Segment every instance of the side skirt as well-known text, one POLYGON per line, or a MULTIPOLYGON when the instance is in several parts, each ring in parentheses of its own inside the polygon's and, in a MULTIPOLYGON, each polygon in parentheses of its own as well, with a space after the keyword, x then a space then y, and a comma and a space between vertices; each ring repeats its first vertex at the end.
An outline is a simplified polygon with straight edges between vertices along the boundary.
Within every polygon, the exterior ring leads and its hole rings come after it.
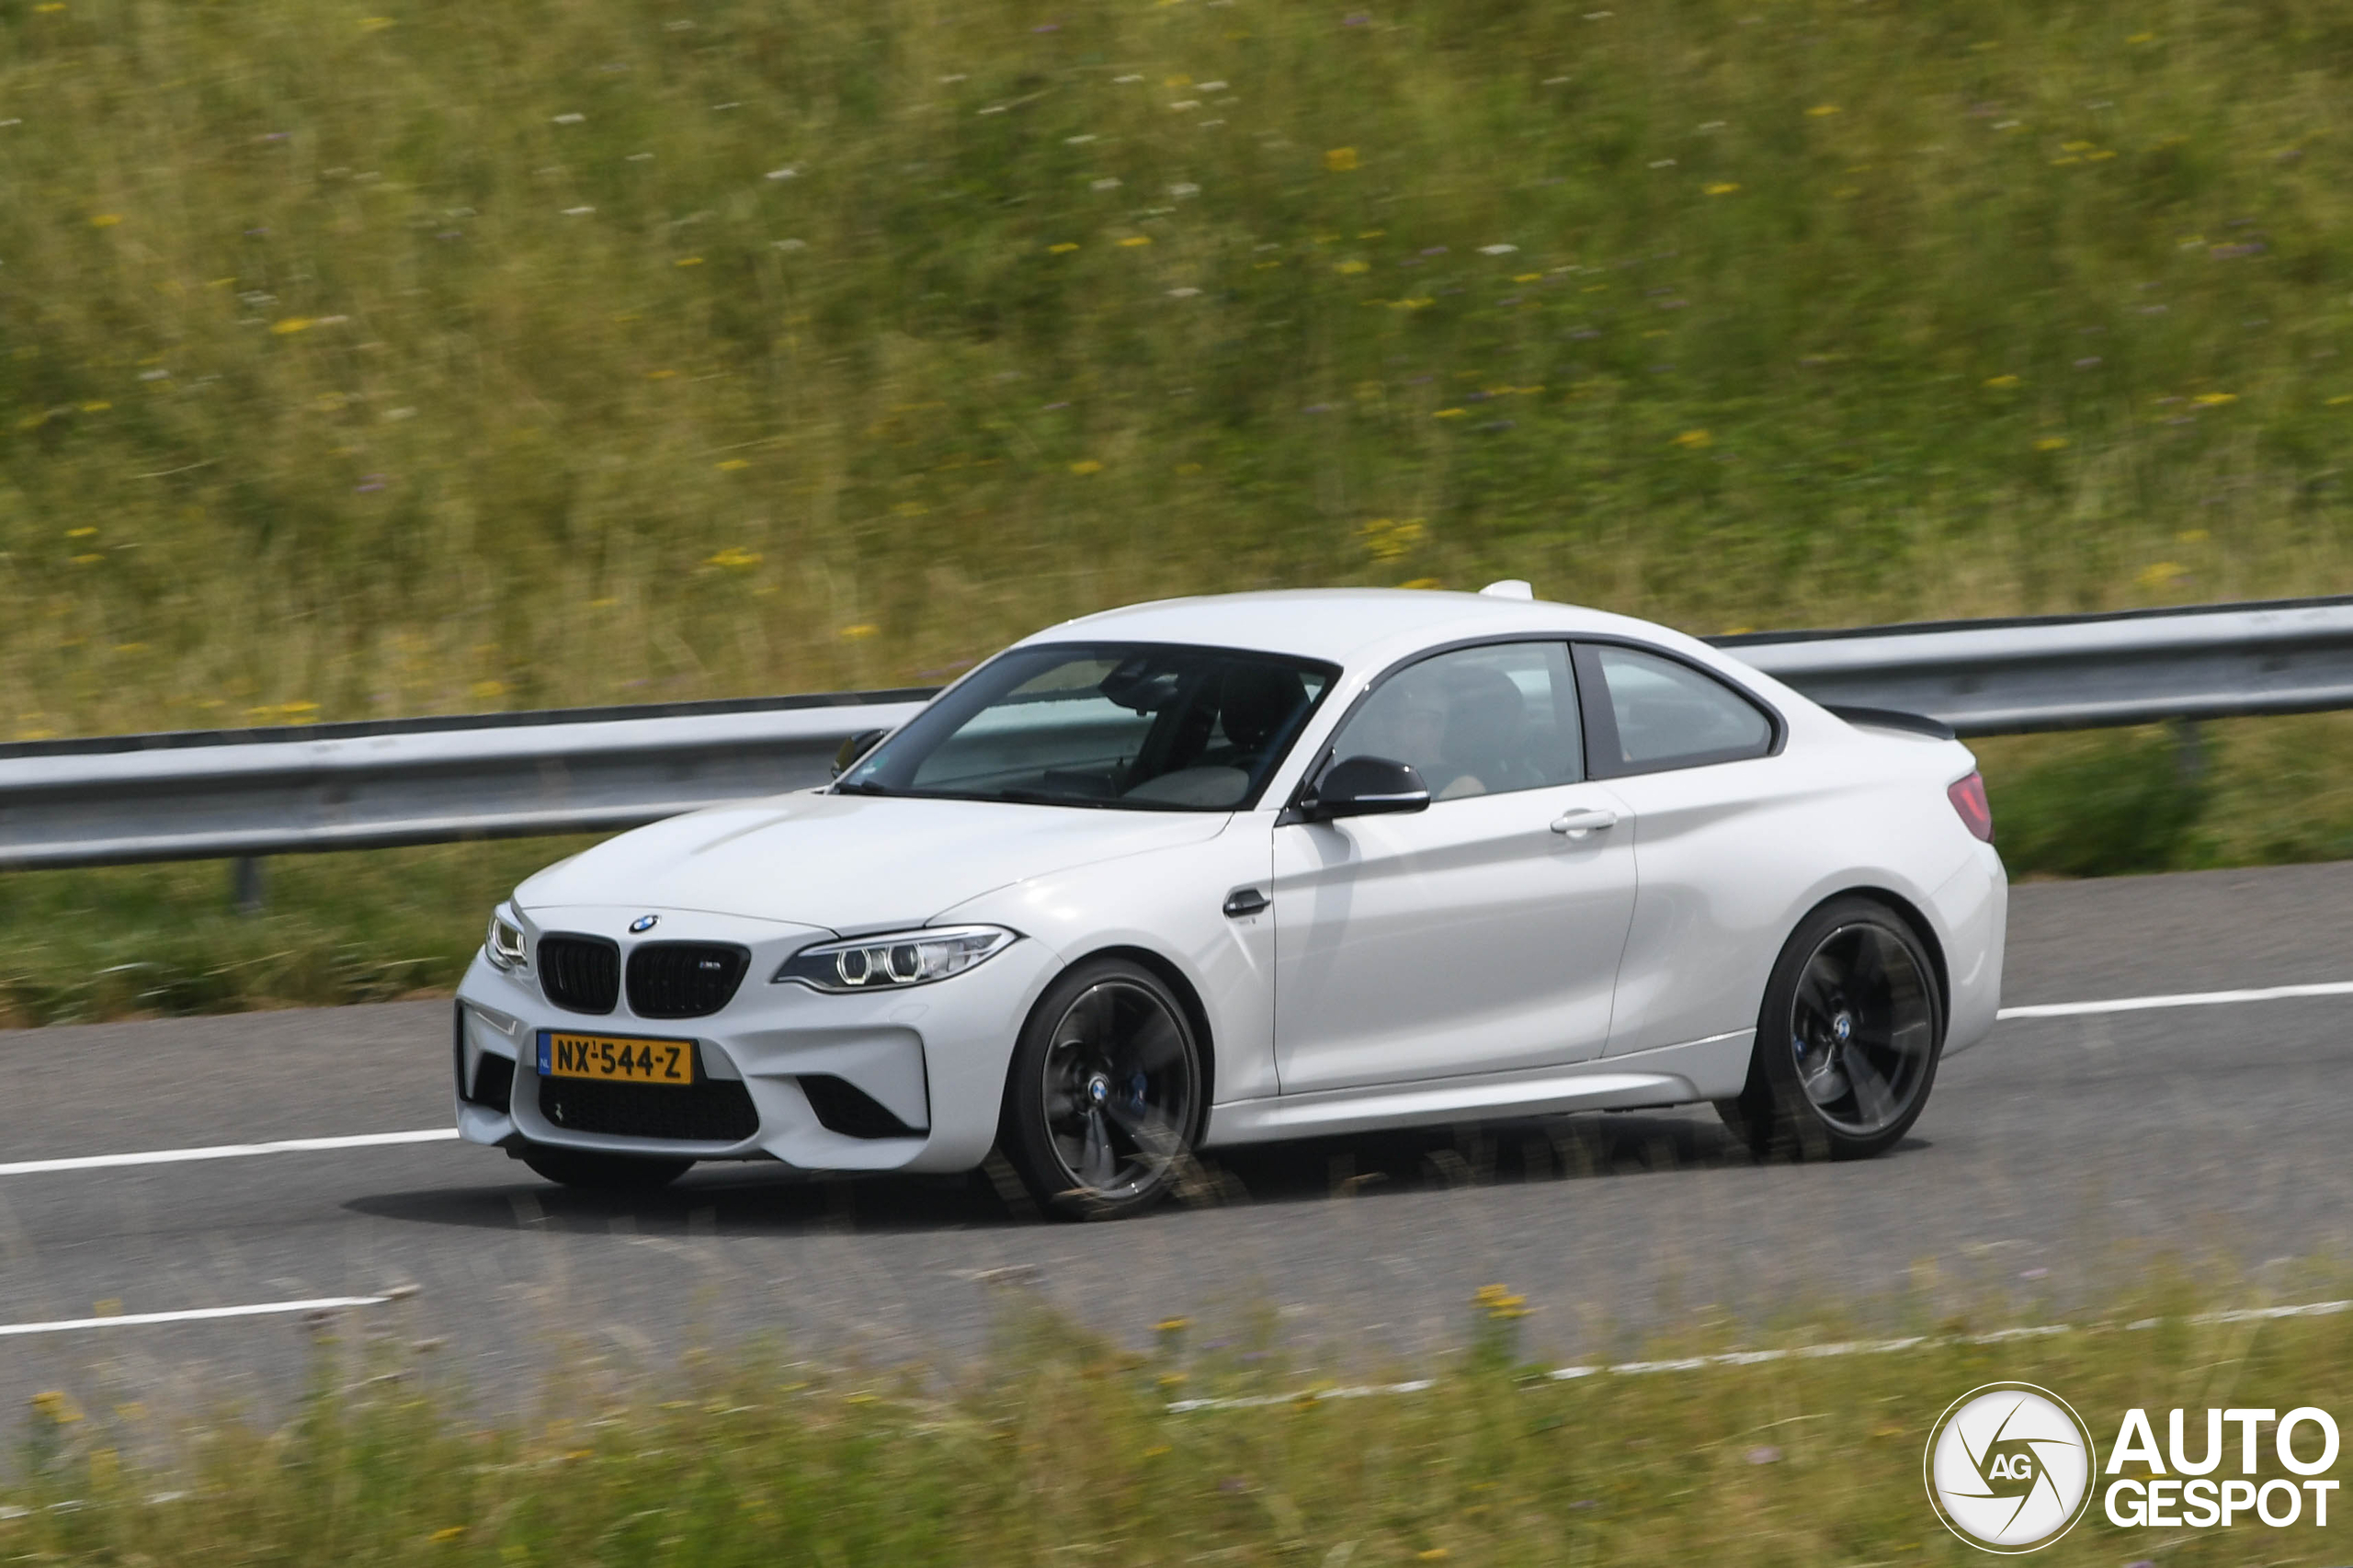
POLYGON ((1439 1079, 1236 1101, 1212 1107, 1202 1146, 1231 1145, 1369 1131, 1585 1110, 1664 1107, 1735 1096, 1745 1082, 1755 1030, 1745 1029, 1683 1044, 1536 1071, 1439 1079))

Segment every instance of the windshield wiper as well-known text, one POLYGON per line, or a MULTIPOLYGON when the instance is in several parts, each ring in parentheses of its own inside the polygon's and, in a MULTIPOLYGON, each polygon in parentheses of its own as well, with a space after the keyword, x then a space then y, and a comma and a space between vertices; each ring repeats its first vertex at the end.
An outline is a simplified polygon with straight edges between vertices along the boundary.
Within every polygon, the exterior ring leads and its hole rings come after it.
POLYGON ((874 796, 892 796, 899 792, 881 784, 870 780, 853 783, 841 781, 835 786, 835 792, 838 793, 874 796))

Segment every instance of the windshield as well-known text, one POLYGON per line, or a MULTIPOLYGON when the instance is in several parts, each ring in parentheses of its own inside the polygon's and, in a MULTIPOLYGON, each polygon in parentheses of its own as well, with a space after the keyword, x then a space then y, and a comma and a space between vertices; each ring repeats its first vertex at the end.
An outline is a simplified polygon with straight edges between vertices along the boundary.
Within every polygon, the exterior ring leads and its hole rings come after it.
POLYGON ((846 774, 837 788, 845 792, 999 800, 1120 809, 1226 811, 1250 804, 1337 672, 1332 666, 1265 653, 1175 645, 1093 644, 1029 646, 1004 653, 941 699, 846 774))

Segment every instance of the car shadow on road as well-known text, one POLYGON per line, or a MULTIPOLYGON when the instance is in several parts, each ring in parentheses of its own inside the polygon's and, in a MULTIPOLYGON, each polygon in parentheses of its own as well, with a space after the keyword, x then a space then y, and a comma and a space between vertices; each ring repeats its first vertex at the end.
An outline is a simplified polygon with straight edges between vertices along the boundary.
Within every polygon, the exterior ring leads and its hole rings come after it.
MULTIPOLYGON (((1222 1150, 1202 1156, 1199 1174, 1162 1212, 1177 1215, 1189 1209, 1320 1202, 1347 1198, 1376 1201, 1441 1189, 1674 1176, 1755 1164, 1711 1114, 1699 1112, 1590 1114, 1445 1129, 1392 1131, 1222 1150)), ((544 1182, 517 1164, 511 1183, 362 1196, 344 1205, 352 1211, 409 1222, 506 1230, 540 1226, 603 1233, 624 1221, 648 1233, 790 1233, 800 1231, 915 1232, 1028 1226, 1043 1222, 1007 1169, 993 1167, 961 1176, 816 1176, 758 1163, 705 1165, 657 1194, 620 1196, 572 1190, 544 1182)), ((1893 1156, 1927 1146, 1912 1136, 1893 1156)))

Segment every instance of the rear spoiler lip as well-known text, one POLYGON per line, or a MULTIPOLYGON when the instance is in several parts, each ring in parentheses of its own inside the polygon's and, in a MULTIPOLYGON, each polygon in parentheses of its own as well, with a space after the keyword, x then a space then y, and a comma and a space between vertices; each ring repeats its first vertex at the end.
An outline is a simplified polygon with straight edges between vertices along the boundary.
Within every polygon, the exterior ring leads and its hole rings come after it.
POLYGON ((1852 705, 1824 705, 1825 710, 1849 723, 1910 732, 1946 741, 1957 740, 1957 733, 1951 725, 1933 717, 1903 710, 1852 705))

